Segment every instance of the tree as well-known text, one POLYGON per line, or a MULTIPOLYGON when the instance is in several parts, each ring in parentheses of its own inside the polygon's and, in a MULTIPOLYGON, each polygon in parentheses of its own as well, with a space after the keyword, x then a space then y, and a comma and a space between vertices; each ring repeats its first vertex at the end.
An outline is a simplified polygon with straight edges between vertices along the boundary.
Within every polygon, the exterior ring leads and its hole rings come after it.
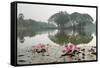
POLYGON ((64 26, 70 19, 70 17, 68 13, 66 12, 61 11, 57 13, 56 13, 49 18, 48 21, 50 22, 52 22, 57 23, 55 24, 59 27, 64 27, 64 26))
POLYGON ((85 26, 86 24, 91 23, 93 22, 93 18, 88 14, 81 14, 77 12, 75 12, 70 15, 72 23, 75 27, 77 24, 79 28, 80 26, 81 28, 85 26))
POLYGON ((20 24, 22 27, 24 20, 24 16, 21 12, 18 16, 18 21, 17 19, 18 23, 17 22, 18 26, 20 24))
POLYGON ((21 12, 18 17, 19 20, 24 20, 24 16, 21 12))
POLYGON ((93 18, 88 14, 82 14, 82 17, 83 21, 88 22, 93 22, 93 18))

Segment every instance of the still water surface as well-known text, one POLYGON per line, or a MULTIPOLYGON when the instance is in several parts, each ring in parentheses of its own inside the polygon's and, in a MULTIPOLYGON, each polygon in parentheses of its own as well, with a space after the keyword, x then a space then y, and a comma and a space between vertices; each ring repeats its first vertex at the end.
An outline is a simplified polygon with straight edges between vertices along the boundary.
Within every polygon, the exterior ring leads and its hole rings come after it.
MULTIPOLYGON (((33 30, 18 30, 18 41, 17 39, 18 46, 17 44, 18 51, 18 55, 22 55, 23 56, 18 56, 18 63, 21 64, 31 64, 40 63, 44 63, 57 62, 57 60, 59 60, 58 62, 65 62, 65 60, 64 58, 64 61, 63 61, 60 59, 56 59, 55 57, 59 56, 61 48, 60 50, 60 48, 65 44, 70 43, 68 42, 75 44, 75 45, 90 46, 96 46, 96 35, 95 31, 89 30, 84 30, 86 29, 82 30, 66 29, 56 30, 58 29, 54 29, 50 30, 50 29, 48 30, 35 31, 33 30), (49 44, 48 46, 51 46, 49 50, 49 52, 50 56, 48 57, 40 56, 39 54, 39 57, 34 59, 33 58, 31 53, 29 52, 30 53, 25 52, 30 48, 32 48, 33 45, 40 44, 38 43, 49 44), (19 60, 27 60, 25 61, 19 62, 19 60), (40 62, 40 61, 44 59, 44 61, 40 62), (28 57, 32 57, 29 59, 28 57), (26 56, 27 56, 28 56, 27 58, 26 56), (88 45, 89 44, 91 45, 88 45)), ((68 59, 66 59, 66 60, 70 60, 68 59)), ((89 60, 88 58, 87 60, 89 60)))

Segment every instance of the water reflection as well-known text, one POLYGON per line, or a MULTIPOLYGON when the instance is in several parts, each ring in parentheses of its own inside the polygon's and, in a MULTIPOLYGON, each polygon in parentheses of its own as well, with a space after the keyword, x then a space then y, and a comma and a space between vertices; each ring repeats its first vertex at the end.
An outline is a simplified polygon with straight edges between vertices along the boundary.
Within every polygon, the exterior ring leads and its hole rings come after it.
MULTIPOLYGON (((93 54, 92 54, 92 51, 91 54, 89 56, 88 55, 86 55, 87 58, 84 59, 82 59, 81 54, 83 54, 83 51, 81 50, 88 49, 88 47, 91 47, 92 45, 96 45, 95 41, 96 41, 96 39, 95 40, 92 34, 95 34, 95 31, 89 31, 89 30, 85 30, 85 29, 60 29, 58 30, 58 29, 46 29, 46 30, 28 30, 26 29, 26 30, 18 30, 18 32, 17 32, 17 37, 18 38, 17 41, 18 41, 18 53, 17 54, 18 54, 18 57, 17 58, 18 58, 18 63, 21 64, 23 63, 23 64, 29 63, 30 64, 30 61, 32 64, 35 64, 35 63, 49 63, 50 62, 50 63, 53 62, 54 63, 54 62, 69 62, 69 61, 74 61, 75 60, 75 61, 83 61, 83 60, 89 60, 90 59, 90 60, 94 60, 96 58, 96 55, 95 55, 96 54, 96 48, 94 49, 95 50, 95 52, 93 52, 93 54), (78 56, 78 54, 75 53, 75 55, 72 58, 71 56, 65 55, 63 57, 59 57, 62 56, 62 50, 64 46, 61 46, 70 42, 70 43, 72 43, 78 46, 78 44, 81 44, 82 45, 82 47, 80 47, 80 52, 82 51, 82 53, 80 53, 80 55, 78 56), (48 44, 48 49, 47 52, 45 52, 46 53, 46 55, 48 54, 49 56, 43 56, 41 55, 42 53, 37 53, 35 52, 35 54, 33 54, 33 52, 34 50, 32 48, 32 46, 37 44, 42 43, 42 44, 46 44, 46 45, 48 44), (87 44, 89 44, 90 43, 90 45, 88 46, 87 44), (84 47, 85 44, 87 45, 84 47), (91 55, 93 56, 91 57, 91 55), (42 59, 43 61, 41 61, 42 59), (91 45, 91 44, 93 44, 91 45), (56 45, 58 45, 56 46, 56 45), (94 40, 93 39, 94 39, 94 40), (90 42, 91 42, 91 43, 90 42), (86 47, 87 46, 87 47, 86 47), (94 55, 93 55, 94 54, 94 55)), ((91 49, 90 50, 86 50, 86 52, 84 52, 84 54, 87 54, 87 51, 90 51, 91 49)), ((39 49, 40 51, 37 51, 37 52, 40 52, 41 51, 41 52, 43 52, 39 49)), ((74 53, 71 54, 72 56, 74 53)), ((94 48, 94 47, 93 47, 94 48)), ((90 52, 89 52, 90 53, 90 52)))
POLYGON ((82 30, 58 30, 56 34, 53 35, 51 34, 50 33, 48 37, 54 42, 61 45, 66 44, 70 42, 74 44, 88 43, 93 39, 92 34, 84 31, 82 30))
POLYGON ((31 37, 35 36, 36 34, 36 32, 31 30, 18 30, 18 33, 17 33, 20 43, 24 43, 25 39, 24 38, 28 36, 31 37))
POLYGON ((54 32, 56 30, 50 30, 52 29, 48 30, 47 29, 45 30, 34 30, 30 29, 32 30, 28 29, 24 29, 24 30, 19 29, 18 31, 17 29, 17 38, 19 38, 19 42, 22 43, 24 43, 25 39, 25 37, 31 37, 29 38, 35 37, 35 36, 44 34, 49 33, 47 34, 54 32))
POLYGON ((53 42, 57 44, 62 45, 70 42, 74 44, 89 43, 93 38, 92 34, 96 31, 92 32, 94 31, 90 32, 88 30, 82 29, 58 29, 60 30, 55 29, 57 30, 53 29, 51 30, 37 30, 39 31, 33 30, 18 30, 18 35, 17 33, 19 40, 20 43, 24 43, 25 39, 25 37, 28 37, 33 38, 38 35, 48 34, 44 36, 46 36, 53 42))

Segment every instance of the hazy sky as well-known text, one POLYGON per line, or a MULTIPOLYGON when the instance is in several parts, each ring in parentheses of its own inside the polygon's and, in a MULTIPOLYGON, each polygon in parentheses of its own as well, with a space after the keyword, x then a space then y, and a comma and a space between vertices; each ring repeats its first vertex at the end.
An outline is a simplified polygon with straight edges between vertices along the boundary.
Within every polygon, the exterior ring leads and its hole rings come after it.
POLYGON ((18 6, 17 11, 18 9, 18 14, 21 13, 25 14, 24 15, 25 20, 26 19, 31 19, 29 18, 39 21, 43 21, 47 22, 47 21, 51 15, 52 16, 55 12, 56 13, 60 11, 66 11, 70 14, 74 12, 84 13, 88 13, 91 17, 92 15, 92 17, 95 21, 96 17, 96 8, 81 7, 65 6, 59 6, 45 5, 29 4, 20 4, 19 2, 18 6))

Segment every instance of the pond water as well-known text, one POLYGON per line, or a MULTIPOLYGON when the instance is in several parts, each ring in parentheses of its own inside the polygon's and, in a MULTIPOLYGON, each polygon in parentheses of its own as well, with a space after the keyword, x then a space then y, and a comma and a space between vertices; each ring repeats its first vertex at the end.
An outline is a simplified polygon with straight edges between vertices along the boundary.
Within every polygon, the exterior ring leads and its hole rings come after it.
MULTIPOLYGON (((62 57, 64 58, 60 58, 62 52, 61 51, 62 48, 65 44, 72 43, 76 45, 81 47, 82 50, 84 47, 84 50, 87 46, 87 48, 93 46, 97 47, 96 46, 96 35, 95 30, 79 29, 53 29, 39 30, 35 31, 37 30, 27 30, 23 29, 25 30, 18 30, 18 32, 17 37, 18 35, 17 42, 17 58, 18 64, 30 64, 45 63, 49 63, 64 62, 79 61, 92 60, 96 60, 96 55, 88 56, 85 55, 85 57, 88 57, 84 59, 80 59, 80 60, 76 58, 77 56, 77 55, 73 57, 74 58, 67 56, 62 57), (48 56, 43 56, 39 53, 35 54, 32 53, 32 46, 39 44, 40 43, 48 45, 48 52, 45 54, 48 54, 48 56)), ((80 57, 82 56, 78 56, 78 58, 80 57)))

